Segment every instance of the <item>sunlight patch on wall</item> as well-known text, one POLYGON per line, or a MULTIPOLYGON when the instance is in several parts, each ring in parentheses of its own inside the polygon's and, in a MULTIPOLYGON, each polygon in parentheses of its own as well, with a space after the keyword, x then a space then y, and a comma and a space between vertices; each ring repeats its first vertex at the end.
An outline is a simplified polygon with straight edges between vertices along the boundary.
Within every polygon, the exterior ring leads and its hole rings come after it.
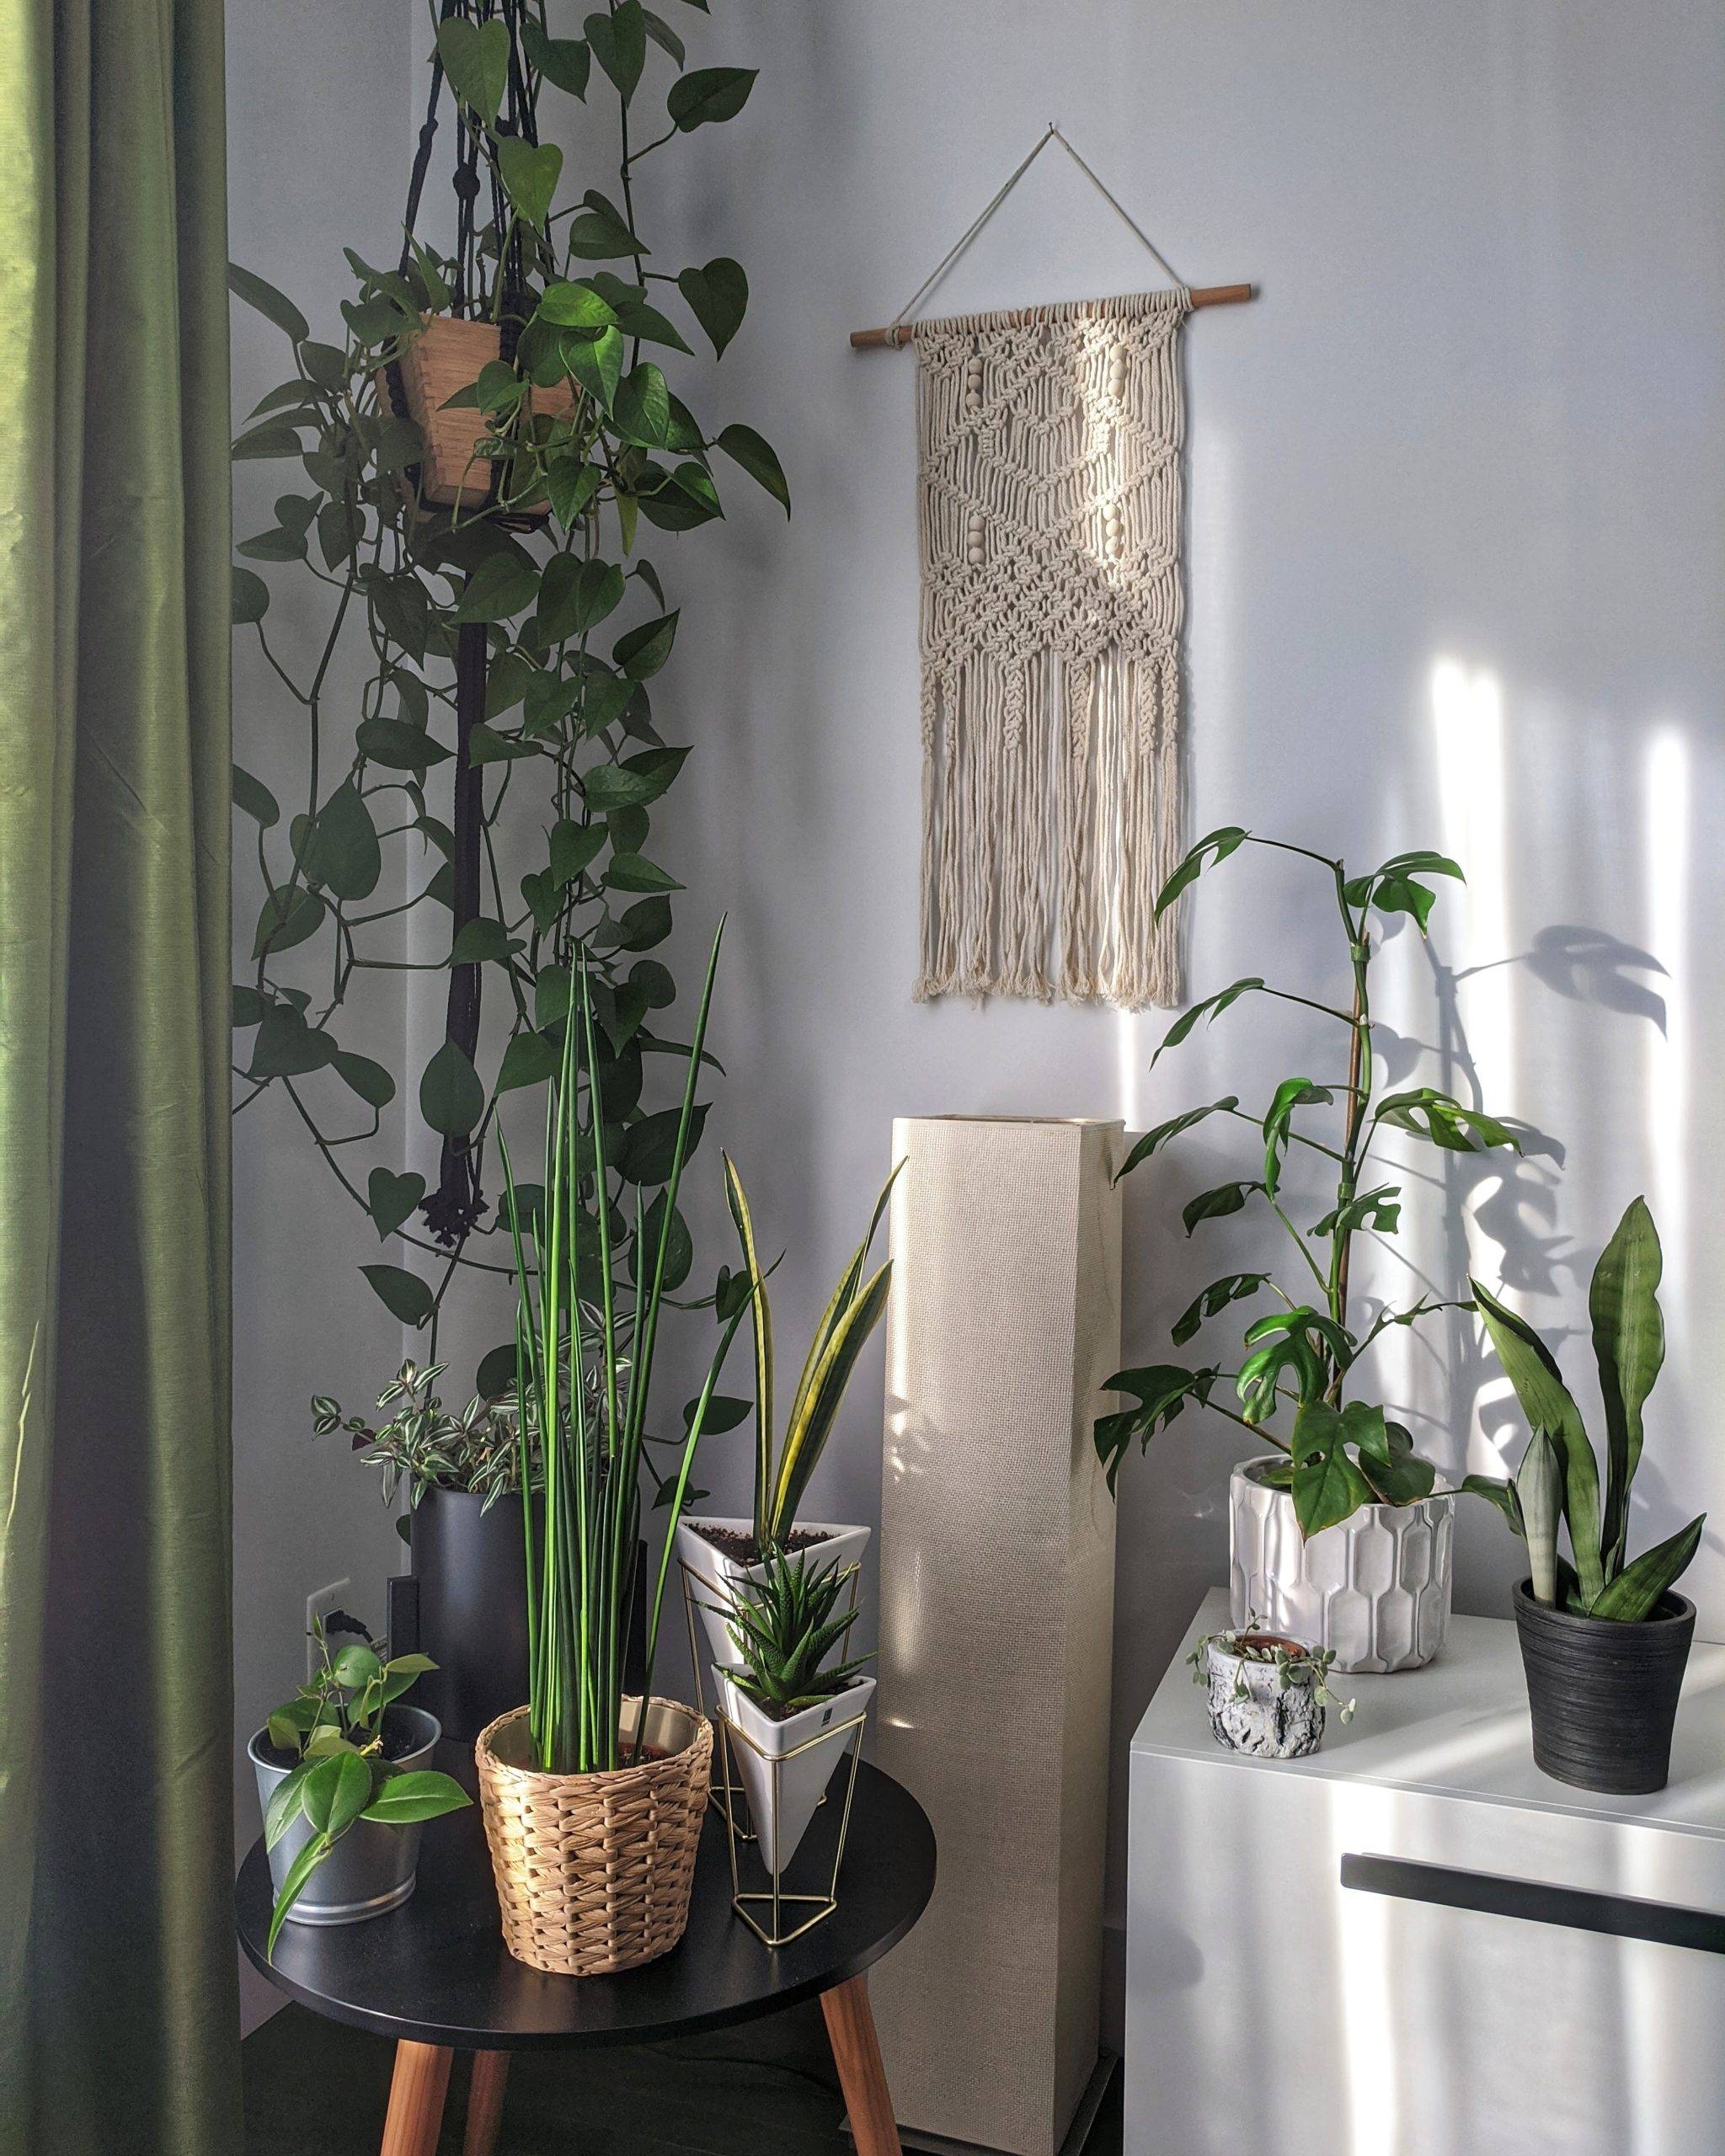
POLYGON ((1644 1027, 1650 1201, 1661 1234, 1669 1295, 1680 1294, 1687 1257, 1687 1195, 1690 1174, 1687 985, 1691 773, 1688 744, 1678 728, 1666 724, 1653 733, 1645 750, 1642 850, 1646 866, 1648 947, 1667 970, 1665 1029, 1644 1027))
POLYGON ((1429 680, 1444 846, 1466 873, 1466 887, 1445 886, 1439 919, 1450 924, 1445 956, 1458 976, 1471 974, 1459 987, 1460 1013, 1475 1070, 1488 1105, 1499 1109, 1514 1105, 1511 970, 1503 962, 1512 955, 1507 831, 1507 781, 1503 691, 1495 673, 1445 659, 1434 663, 1429 680))

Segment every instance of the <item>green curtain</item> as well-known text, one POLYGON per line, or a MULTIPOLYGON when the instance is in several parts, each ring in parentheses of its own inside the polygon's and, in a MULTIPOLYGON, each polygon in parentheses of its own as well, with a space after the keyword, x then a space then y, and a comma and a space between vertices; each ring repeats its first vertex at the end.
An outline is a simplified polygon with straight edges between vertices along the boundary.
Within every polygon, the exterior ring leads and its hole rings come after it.
POLYGON ((228 1311, 229 545, 222 0, 0 0, 0 87, 8 182, 0 202, 0 2156, 238 2156, 236 1968, 228 1903, 232 1851, 228 1311))

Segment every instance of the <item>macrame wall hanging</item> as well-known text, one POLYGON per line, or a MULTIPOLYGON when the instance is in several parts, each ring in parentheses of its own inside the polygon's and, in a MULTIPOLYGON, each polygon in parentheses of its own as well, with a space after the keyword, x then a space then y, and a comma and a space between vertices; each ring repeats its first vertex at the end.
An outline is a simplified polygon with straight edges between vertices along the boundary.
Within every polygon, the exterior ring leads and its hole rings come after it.
POLYGON ((1188 289, 1053 125, 890 326, 852 334, 854 346, 915 344, 918 359, 922 793, 920 1000, 951 993, 1170 1006, 1181 1000, 1174 915, 1155 920, 1155 897, 1180 856, 1183 398, 1178 340, 1192 308, 1251 297, 1250 286, 1188 289), (1172 288, 1115 299, 914 322, 907 320, 1050 141, 1060 143, 1174 280, 1172 288))

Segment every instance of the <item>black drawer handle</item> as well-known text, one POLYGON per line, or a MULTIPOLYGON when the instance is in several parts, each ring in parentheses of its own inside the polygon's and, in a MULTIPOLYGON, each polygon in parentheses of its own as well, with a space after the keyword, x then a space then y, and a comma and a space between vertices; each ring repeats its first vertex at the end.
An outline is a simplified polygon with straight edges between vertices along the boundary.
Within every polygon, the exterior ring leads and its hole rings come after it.
POLYGON ((1347 1889, 1717 1954, 1725 1954, 1725 1913, 1412 1860, 1349 1852, 1340 1859, 1340 1884, 1347 1889))

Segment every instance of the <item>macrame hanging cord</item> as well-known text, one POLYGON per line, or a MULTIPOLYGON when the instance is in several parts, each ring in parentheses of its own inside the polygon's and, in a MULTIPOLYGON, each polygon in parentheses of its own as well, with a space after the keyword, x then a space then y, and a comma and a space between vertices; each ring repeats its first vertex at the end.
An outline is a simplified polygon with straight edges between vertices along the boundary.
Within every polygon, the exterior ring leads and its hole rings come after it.
MULTIPOLYGON (((1180 999, 1173 915, 1155 919, 1155 896, 1177 862, 1180 835, 1181 455, 1183 424, 1178 339, 1191 298, 1178 280, 1172 291, 917 323, 922 783, 920 1001, 953 991, 1140 1006, 1180 999)), ((894 323, 892 335, 1049 141, 1059 141, 1124 218, 1127 216, 1053 127, 894 323)))

